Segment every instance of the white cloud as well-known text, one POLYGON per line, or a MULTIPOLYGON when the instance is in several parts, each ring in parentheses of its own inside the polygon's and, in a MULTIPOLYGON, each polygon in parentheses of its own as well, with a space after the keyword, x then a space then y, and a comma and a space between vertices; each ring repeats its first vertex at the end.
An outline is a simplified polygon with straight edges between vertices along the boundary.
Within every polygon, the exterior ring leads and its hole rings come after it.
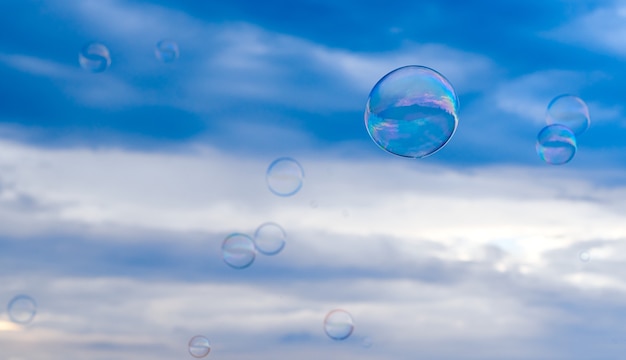
POLYGON ((89 106, 115 108, 137 103, 141 96, 140 91, 134 88, 119 78, 108 73, 102 74, 94 74, 79 68, 66 65, 49 60, 21 54, 0 54, 0 61, 15 70, 51 80, 58 84, 61 89, 80 103, 89 106))
POLYGON ((397 68, 408 65, 420 65, 430 67, 438 71, 448 78, 459 94, 486 89, 501 76, 498 67, 487 58, 481 55, 460 51, 441 44, 425 44, 407 43, 403 49, 386 53, 357 53, 335 49, 318 48, 312 54, 332 69, 336 69, 354 83, 356 88, 368 93, 375 83, 387 73, 397 68))
POLYGON ((584 14, 568 23, 558 28, 545 33, 544 36, 568 43, 582 46, 586 48, 621 56, 626 56, 626 6, 620 2, 616 2, 607 6, 599 7, 592 11, 584 14))
POLYGON ((40 76, 44 76, 50 78, 65 78, 72 77, 76 75, 75 69, 48 60, 42 59, 36 57, 16 54, 0 54, 0 61, 9 66, 17 70, 40 76))
MULTIPOLYGON (((321 157, 322 153, 301 156, 299 160, 306 170, 305 185, 299 194, 289 198, 277 198, 266 188, 265 171, 272 159, 246 158, 203 147, 177 154, 131 152, 114 149, 38 149, 3 140, 0 144, 0 168, 7 169, 2 173, 4 213, 4 233, 37 232, 58 222, 81 223, 97 226, 112 225, 170 231, 228 232, 234 229, 253 230, 258 224, 272 219, 289 224, 295 231, 319 234, 328 233, 362 237, 391 236, 410 248, 413 241, 428 239, 455 246, 485 244, 507 238, 516 238, 531 252, 545 250, 589 238, 618 238, 626 236, 620 225, 626 192, 624 188, 598 188, 586 174, 564 168, 558 173, 549 168, 482 167, 463 172, 417 162, 343 160, 321 157), (40 209, 34 215, 15 208, 15 203, 27 199, 40 209), (319 207, 312 208, 310 202, 315 201, 319 207)), ((327 250, 330 243, 312 241, 312 245, 327 250)))
MULTIPOLYGON (((291 355, 296 351, 305 359, 317 358, 315 353, 328 354, 346 353, 339 358, 347 358, 361 350, 356 338, 367 335, 374 339, 376 346, 374 350, 404 358, 403 354, 416 351, 441 352, 438 348, 441 343, 511 341, 520 344, 534 337, 543 336, 542 325, 558 315, 546 309, 527 308, 514 298, 504 298, 495 291, 488 298, 469 287, 445 287, 406 280, 348 284, 331 281, 315 284, 318 293, 327 295, 329 301, 318 301, 307 298, 312 289, 296 292, 291 287, 267 287, 251 284, 188 284, 177 282, 147 282, 115 278, 60 278, 40 283, 37 291, 41 298, 40 313, 30 328, 4 332, 2 342, 4 354, 21 355, 28 349, 28 356, 57 360, 71 355, 112 356, 123 359, 139 357, 161 359, 184 354, 189 337, 199 334, 207 336, 213 344, 212 356, 232 358, 255 351, 258 358, 266 359, 291 355), (339 347, 324 335, 322 325, 325 314, 335 308, 347 308, 356 322, 354 336, 339 347), (382 300, 333 301, 333 294, 351 292, 354 298, 367 294, 374 287, 379 294, 389 294, 382 300), (309 334, 296 348, 279 342, 280 338, 289 334, 309 334)), ((487 358, 523 349, 509 348, 481 354, 487 358)), ((14 284, 12 278, 2 278, 5 283, 14 284)), ((459 355, 460 348, 449 353, 459 355)), ((302 288, 307 287, 307 282, 300 282, 302 288)))
MULTIPOLYGON (((526 74, 513 79, 501 81, 495 88, 494 92, 487 95, 480 103, 481 109, 487 106, 495 105, 498 110, 514 115, 525 122, 529 126, 539 127, 546 124, 546 113, 548 104, 556 97, 565 94, 570 94, 582 97, 582 92, 590 85, 608 78, 600 72, 589 72, 569 71, 553 69, 526 74)), ((623 108, 619 105, 609 105, 596 101, 590 101, 584 98, 588 106, 592 124, 611 121, 620 121, 623 108)))
POLYGON ((503 111, 516 115, 523 119, 527 120, 531 123, 545 123, 545 119, 546 109, 551 100, 557 96, 564 94, 578 95, 577 93, 584 87, 587 81, 586 75, 578 72, 558 70, 549 70, 524 75, 518 78, 502 83, 497 89, 493 95, 495 105, 503 111))
POLYGON ((184 355, 187 340, 198 333, 207 335, 214 344, 215 356, 229 358, 247 356, 256 350, 258 358, 286 357, 298 352, 307 359, 332 354, 346 359, 363 350, 356 339, 372 336, 377 348, 363 355, 394 354, 400 358, 417 350, 456 358, 473 344, 508 344, 488 352, 475 352, 475 358, 490 359, 517 353, 529 358, 541 357, 545 350, 526 346, 538 339, 556 335, 552 326, 576 321, 577 316, 555 305, 531 306, 525 298, 542 295, 542 286, 558 287, 575 298, 593 282, 592 301, 602 301, 606 290, 624 298, 626 289, 618 278, 626 269, 606 267, 613 275, 587 273, 579 266, 594 265, 615 260, 626 233, 622 225, 626 187, 599 187, 595 182, 601 173, 590 175, 568 168, 479 167, 459 170, 399 159, 361 160, 337 158, 322 152, 298 157, 307 173, 302 191, 290 198, 278 198, 268 191, 263 178, 270 159, 237 156, 200 146, 179 153, 153 153, 112 149, 41 149, 3 140, 0 145, 1 190, 0 195, 0 230, 8 251, 46 243, 32 240, 51 234, 67 233, 94 249, 123 252, 132 244, 143 246, 150 254, 159 249, 168 253, 167 264, 191 261, 186 256, 206 252, 212 270, 222 265, 223 272, 207 273, 206 278, 187 283, 181 275, 164 278, 163 270, 146 279, 134 272, 126 276, 73 274, 55 269, 74 262, 73 270, 82 268, 76 257, 86 257, 92 269, 141 266, 141 260, 102 264, 110 258, 69 251, 57 264, 47 260, 45 274, 31 268, 30 275, 5 276, 1 279, 6 293, 0 302, 8 301, 10 294, 27 292, 38 300, 40 311, 32 327, 18 330, 4 326, 2 349, 12 356, 20 356, 26 347, 32 356, 55 352, 59 359, 70 355, 94 358, 165 358, 184 355), (247 270, 228 269, 219 257, 220 234, 235 231, 251 233, 257 225, 269 220, 283 225, 289 237, 285 251, 275 257, 261 257, 247 270), (357 325, 353 339, 341 345, 324 338, 321 324, 324 314, 335 307, 351 310, 357 325), (605 243, 585 247, 599 257, 583 265, 577 254, 585 242, 600 239, 605 243), (303 334, 303 341, 284 344, 279 340, 290 334, 303 334), (155 241, 149 234, 161 232, 173 235, 155 241), (447 342, 458 346, 444 351, 439 348, 447 342), (31 207, 16 206, 24 199, 30 199, 31 207), (130 229, 121 236, 118 229, 130 229))

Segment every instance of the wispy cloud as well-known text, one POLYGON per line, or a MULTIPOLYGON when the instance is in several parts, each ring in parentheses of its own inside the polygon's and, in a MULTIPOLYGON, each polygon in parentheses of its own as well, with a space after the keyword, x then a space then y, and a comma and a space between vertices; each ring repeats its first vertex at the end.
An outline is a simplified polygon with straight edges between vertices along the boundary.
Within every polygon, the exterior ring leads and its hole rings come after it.
MULTIPOLYGON (((407 43, 401 50, 384 53, 356 52, 315 43, 309 40, 267 30, 246 22, 216 23, 206 21, 175 10, 152 5, 141 5, 117 1, 87 2, 61 4, 50 10, 67 16, 88 34, 109 46, 112 54, 112 66, 106 75, 95 77, 76 86, 70 83, 67 89, 89 105, 97 105, 99 98, 105 106, 112 106, 112 97, 106 94, 123 94, 116 99, 123 104, 166 104, 208 114, 228 103, 254 100, 308 110, 325 111, 361 110, 368 92, 378 79, 388 72, 400 66, 415 64, 433 67, 449 78, 461 93, 482 90, 489 86, 487 79, 496 79, 498 72, 497 67, 486 57, 434 43, 407 43), (154 60, 153 47, 161 37, 172 38, 180 43, 181 57, 178 64, 172 64, 164 74, 165 65, 154 60), (175 92, 186 95, 182 98, 169 91, 152 92, 149 85, 154 82, 154 73, 165 75, 168 82, 176 78, 175 92)), ((22 69, 29 64, 39 63, 38 69, 63 69, 67 74, 69 70, 48 60, 19 55, 11 55, 22 59, 17 66, 22 69)))
POLYGON ((626 46, 626 26, 624 21, 626 18, 626 8, 622 2, 618 1, 609 1, 589 12, 585 12, 578 17, 560 27, 550 31, 544 35, 565 42, 581 46, 585 48, 621 56, 626 55, 625 44, 626 46))

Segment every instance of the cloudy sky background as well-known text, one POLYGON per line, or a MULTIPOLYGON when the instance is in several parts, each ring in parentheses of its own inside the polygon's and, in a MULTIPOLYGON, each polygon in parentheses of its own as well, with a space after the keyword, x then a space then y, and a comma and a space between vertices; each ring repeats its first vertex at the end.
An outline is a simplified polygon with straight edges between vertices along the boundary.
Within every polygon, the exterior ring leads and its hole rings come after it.
POLYGON ((373 1, 231 1, 227 4, 192 1, 34 1, 12 0, 1 3, 0 76, 0 360, 64 359, 185 359, 189 338, 202 333, 212 342, 211 359, 352 359, 621 359, 626 347, 626 134, 623 99, 626 76, 626 3, 615 1, 431 1, 382 3, 373 1), (461 104, 459 127, 451 142, 437 154, 422 160, 400 159, 382 151, 370 140, 362 120, 369 89, 387 72, 408 64, 430 66, 445 75, 456 88, 461 104), (593 125, 578 138, 579 150, 571 164, 549 167, 536 156, 534 144, 550 100, 563 92, 578 95, 588 103, 593 125), (273 257, 259 255, 250 269, 234 270, 221 261, 220 245, 231 232, 251 233, 267 220, 281 224, 289 237, 284 251, 273 257), (282 155, 298 159, 307 175, 302 190, 292 197, 280 198, 269 191, 264 178, 268 164, 282 155), (78 67, 78 51, 89 41, 100 41, 110 48, 112 65, 105 73, 91 74, 78 67), (343 308, 354 316, 355 332, 344 342, 332 341, 322 332, 324 315, 335 308, 343 308), (24 327, 11 323, 5 305, 17 294, 30 294, 39 304, 34 323, 24 327), (169 65, 154 57, 154 45, 163 38, 178 41, 181 58, 169 65), (578 259, 583 250, 592 256, 588 263, 578 259))

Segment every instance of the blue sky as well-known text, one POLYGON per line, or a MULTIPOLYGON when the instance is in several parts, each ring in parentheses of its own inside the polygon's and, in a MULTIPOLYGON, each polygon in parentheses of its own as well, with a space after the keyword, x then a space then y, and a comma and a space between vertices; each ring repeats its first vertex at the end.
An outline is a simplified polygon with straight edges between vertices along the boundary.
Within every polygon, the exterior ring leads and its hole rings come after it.
POLYGON ((209 358, 230 359, 322 358, 537 359, 620 359, 625 350, 626 250, 626 154, 622 85, 626 79, 626 3, 618 1, 433 1, 380 3, 372 1, 243 1, 219 2, 174 1, 71 0, 65 1, 5 1, 0 7, 4 31, 0 35, 0 253, 0 306, 23 292, 34 297, 39 306, 35 321, 25 328, 11 323, 3 305, 0 310, 0 360, 89 358, 94 359, 151 359, 190 358, 185 346, 193 335, 206 335, 214 346, 209 358), (432 67, 446 76, 455 87, 460 101, 459 126, 449 145, 429 158, 412 160, 394 157, 377 148, 365 129, 363 114, 369 90, 388 71, 410 64, 432 67), (538 159, 534 139, 543 126, 546 105, 564 92, 580 96, 589 105, 592 127, 578 138, 578 154, 565 166, 549 166, 538 159), (258 225, 269 221, 281 224, 288 236, 284 251, 274 257, 258 255, 252 267, 232 270, 221 260, 220 243, 231 232, 253 233, 258 225), (282 198, 270 193, 265 182, 266 167, 281 155, 296 158, 305 170, 304 186, 296 195, 282 198), (321 326, 325 315, 338 307, 353 314, 356 329, 350 338, 339 343, 326 337, 321 326), (111 67, 102 73, 88 73, 78 65, 78 51, 91 40, 105 44, 111 52, 111 67), (163 38, 177 41, 181 57, 168 65, 155 59, 154 46, 163 38), (588 262, 580 261, 580 252, 591 254, 588 262))

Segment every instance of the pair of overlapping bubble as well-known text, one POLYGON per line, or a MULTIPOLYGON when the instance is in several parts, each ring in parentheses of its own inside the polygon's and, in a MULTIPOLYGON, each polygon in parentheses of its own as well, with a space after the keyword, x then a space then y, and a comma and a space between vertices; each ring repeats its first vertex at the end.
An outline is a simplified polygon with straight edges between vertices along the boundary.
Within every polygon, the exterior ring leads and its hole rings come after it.
MULTIPOLYGON (((93 42, 85 45, 79 52, 79 63, 82 68, 88 71, 96 73, 102 72, 108 69, 111 64, 111 55, 109 50, 103 43, 93 42)), ((179 56, 179 48, 177 43, 172 40, 166 39, 158 42, 155 48, 155 55, 157 59, 165 63, 170 63, 176 60, 179 56)))
POLYGON ((257 252, 262 254, 271 256, 276 255, 282 251, 285 246, 287 237, 285 232, 281 226, 272 222, 267 222, 259 226, 256 230, 253 237, 243 233, 233 233, 227 236, 222 243, 222 256, 225 263, 231 267, 237 269, 244 269, 252 265, 256 257, 257 252))
POLYGON ((540 158, 545 162, 552 165, 562 165, 571 161, 574 157, 578 148, 577 137, 588 129, 591 123, 589 111, 585 102, 577 96, 566 94, 555 97, 549 104, 546 113, 546 121, 547 125, 538 133, 536 144, 536 151, 540 158))

